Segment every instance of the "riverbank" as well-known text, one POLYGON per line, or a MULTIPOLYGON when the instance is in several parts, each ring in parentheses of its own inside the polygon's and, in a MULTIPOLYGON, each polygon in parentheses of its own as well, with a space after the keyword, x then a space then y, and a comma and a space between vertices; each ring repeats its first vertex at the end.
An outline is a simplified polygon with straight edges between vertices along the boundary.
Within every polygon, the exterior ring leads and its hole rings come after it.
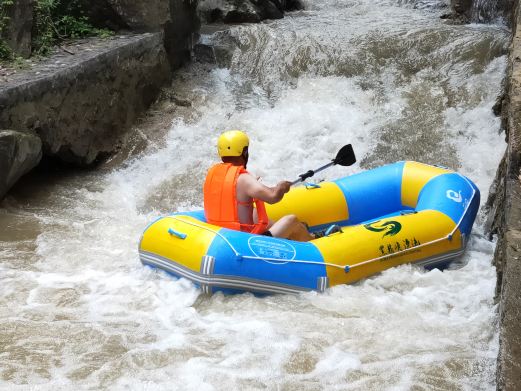
POLYGON ((521 150, 521 19, 519 11, 519 1, 516 1, 514 14, 513 35, 506 81, 505 85, 506 90, 503 102, 502 114, 508 146, 497 173, 495 198, 493 204, 491 230, 499 235, 494 260, 497 270, 497 283, 496 292, 499 302, 499 329, 500 347, 498 359, 497 384, 497 390, 521 390, 521 186, 520 182, 521 150))
MULTIPOLYGON (((200 23, 196 15, 196 3, 188 0, 158 0, 151 4, 139 1, 116 5, 108 1, 100 0, 95 7, 89 7, 89 21, 102 27, 109 25, 117 31, 116 35, 61 42, 49 56, 17 60, 14 64, 4 63, 0 72, 0 200, 4 197, 9 189, 22 177, 38 165, 42 156, 79 167, 87 167, 107 157, 119 148, 126 132, 157 98, 161 88, 169 84, 174 71, 190 61, 192 45, 200 23)), ((31 32, 40 21, 32 19, 33 11, 40 10, 41 3, 17 4, 8 5, 9 17, 5 19, 8 25, 2 36, 2 44, 10 46, 14 53, 27 56, 31 53, 25 47, 31 44, 31 32), (14 39, 24 35, 24 40, 14 39), (20 14, 20 8, 28 12, 20 14)))

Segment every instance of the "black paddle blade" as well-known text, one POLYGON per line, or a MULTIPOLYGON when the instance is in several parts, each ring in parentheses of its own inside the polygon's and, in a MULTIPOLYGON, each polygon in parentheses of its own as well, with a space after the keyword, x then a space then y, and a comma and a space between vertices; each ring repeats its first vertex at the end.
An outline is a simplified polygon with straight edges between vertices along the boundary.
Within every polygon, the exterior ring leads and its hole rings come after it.
POLYGON ((343 166, 349 166, 355 163, 356 159, 353 148, 351 144, 350 144, 343 146, 339 151, 333 162, 335 164, 343 166))

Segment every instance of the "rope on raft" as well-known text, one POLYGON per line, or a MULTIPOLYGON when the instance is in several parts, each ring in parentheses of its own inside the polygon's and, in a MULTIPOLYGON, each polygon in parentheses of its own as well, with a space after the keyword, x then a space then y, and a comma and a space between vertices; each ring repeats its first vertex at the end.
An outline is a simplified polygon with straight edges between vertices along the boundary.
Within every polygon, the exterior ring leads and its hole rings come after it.
POLYGON ((371 263, 393 257, 396 257, 401 254, 405 253, 440 242, 447 240, 451 241, 455 233, 461 224, 474 198, 476 192, 473 186, 469 182, 467 178, 457 172, 456 174, 462 177, 469 185, 473 191, 472 195, 460 219, 452 231, 447 235, 429 242, 412 247, 408 249, 401 250, 391 255, 386 255, 367 260, 353 265, 340 265, 332 263, 303 260, 288 260, 277 258, 270 258, 254 256, 243 255, 239 253, 225 236, 220 233, 202 225, 184 220, 174 216, 169 216, 170 218, 214 233, 224 240, 238 259, 247 259, 254 260, 271 261, 285 263, 291 263, 321 265, 342 269, 347 273, 353 268, 362 266, 371 263))

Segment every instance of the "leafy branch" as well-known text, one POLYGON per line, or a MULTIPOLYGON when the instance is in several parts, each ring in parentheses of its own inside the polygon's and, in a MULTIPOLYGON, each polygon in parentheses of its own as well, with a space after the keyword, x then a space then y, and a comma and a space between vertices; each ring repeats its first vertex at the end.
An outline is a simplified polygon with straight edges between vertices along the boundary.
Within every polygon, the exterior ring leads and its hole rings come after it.
POLYGON ((13 52, 5 40, 7 33, 6 31, 8 26, 9 20, 8 11, 10 7, 14 4, 14 0, 0 0, 0 61, 5 60, 12 60, 13 56, 13 52))
MULTIPOLYGON (((78 0, 34 0, 32 48, 33 53, 37 55, 48 55, 56 45, 60 45, 63 41, 70 39, 78 39, 92 36, 107 37, 114 33, 109 30, 96 28, 91 24, 82 7, 82 3, 78 0)), ((0 0, 0 61, 14 61, 16 57, 6 41, 8 36, 7 31, 9 24, 9 13, 10 9, 14 4, 16 0, 0 0)))
POLYGON ((37 34, 33 42, 33 49, 36 54, 44 55, 49 53, 53 46, 57 45, 67 39, 77 39, 92 36, 103 36, 113 35, 110 30, 96 28, 91 25, 87 16, 85 16, 80 3, 76 0, 69 1, 65 0, 37 0, 35 7, 36 25, 37 34))

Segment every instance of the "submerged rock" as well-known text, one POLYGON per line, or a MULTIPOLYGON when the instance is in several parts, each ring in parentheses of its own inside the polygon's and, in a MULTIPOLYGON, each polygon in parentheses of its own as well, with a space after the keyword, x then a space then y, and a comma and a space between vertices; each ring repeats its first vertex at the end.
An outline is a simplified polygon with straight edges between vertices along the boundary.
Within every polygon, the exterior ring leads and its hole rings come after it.
POLYGON ((19 178, 38 165, 42 156, 42 143, 40 139, 36 134, 28 132, 22 132, 11 130, 0 130, 0 199, 5 195, 8 190, 12 187, 19 178))

